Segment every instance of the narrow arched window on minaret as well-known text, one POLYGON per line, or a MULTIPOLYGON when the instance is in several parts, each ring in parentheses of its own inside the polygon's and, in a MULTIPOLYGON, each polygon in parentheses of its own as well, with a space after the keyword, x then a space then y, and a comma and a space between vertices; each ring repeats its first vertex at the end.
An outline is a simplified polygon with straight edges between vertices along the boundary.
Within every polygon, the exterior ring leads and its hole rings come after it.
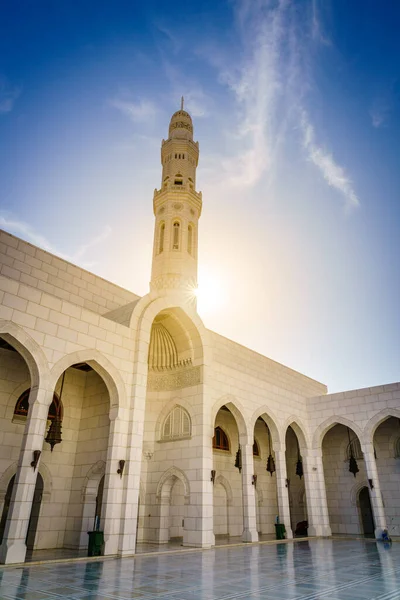
POLYGON ((161 223, 160 227, 159 240, 159 253, 162 253, 164 249, 164 245, 165 227, 165 223, 161 223))
POLYGON ((193 228, 191 224, 189 224, 188 229, 187 247, 188 253, 192 255, 193 249, 193 228))
POLYGON ((179 250, 179 243, 180 227, 180 223, 177 221, 176 220, 173 224, 173 249, 175 250, 179 250))

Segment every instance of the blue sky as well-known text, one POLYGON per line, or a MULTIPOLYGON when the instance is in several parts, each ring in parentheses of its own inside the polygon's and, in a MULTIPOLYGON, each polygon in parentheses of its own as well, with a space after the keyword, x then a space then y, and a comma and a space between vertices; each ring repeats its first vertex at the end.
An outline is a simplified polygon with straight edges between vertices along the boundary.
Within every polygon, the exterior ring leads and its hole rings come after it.
POLYGON ((195 135, 201 146, 197 188, 203 192, 203 212, 200 222, 199 261, 200 313, 207 327, 328 384, 330 392, 400 380, 400 206, 399 202, 400 76, 400 5, 390 0, 276 1, 261 0, 164 2, 2 1, 0 26, 0 227, 140 294, 147 293, 150 274, 153 228, 152 195, 161 180, 160 145, 182 94, 194 119, 195 135))

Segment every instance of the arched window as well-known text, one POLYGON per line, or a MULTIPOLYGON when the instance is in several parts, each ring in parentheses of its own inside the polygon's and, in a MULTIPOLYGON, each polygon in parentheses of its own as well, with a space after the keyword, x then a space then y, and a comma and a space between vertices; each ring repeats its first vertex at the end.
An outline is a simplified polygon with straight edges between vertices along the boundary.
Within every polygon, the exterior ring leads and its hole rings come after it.
MULTIPOLYGON (((25 420, 27 416, 29 408, 29 402, 30 388, 23 392, 17 401, 14 410, 14 417, 18 418, 15 420, 25 420)), ((53 400, 49 408, 48 415, 48 420, 52 420, 58 415, 62 420, 63 414, 62 405, 57 395, 55 393, 53 396, 53 400)))
POLYGON ((185 409, 180 406, 176 406, 168 415, 163 424, 161 439, 164 440, 172 440, 189 437, 191 434, 191 423, 189 415, 185 409))
POLYGON ((164 248, 165 227, 165 224, 164 222, 160 224, 159 241, 159 248, 158 253, 162 253, 164 248))
POLYGON ((175 250, 179 250, 179 246, 180 228, 180 223, 177 221, 176 220, 173 224, 173 249, 175 250))
POLYGON ((175 185, 183 185, 183 178, 182 174, 179 173, 175 175, 174 184, 175 185))
POLYGON ((189 223, 188 230, 187 249, 189 254, 193 255, 193 226, 190 224, 189 223))
POLYGON ((351 455, 352 454, 354 458, 358 460, 362 460, 364 457, 358 437, 355 437, 355 438, 351 440, 347 447, 346 454, 346 460, 349 460, 351 455))
POLYGON ((253 456, 259 457, 260 456, 260 452, 258 443, 255 438, 254 440, 253 447, 253 456))
POLYGON ((227 436, 224 431, 220 427, 216 427, 214 431, 213 444, 213 448, 226 451, 229 451, 229 441, 227 436))

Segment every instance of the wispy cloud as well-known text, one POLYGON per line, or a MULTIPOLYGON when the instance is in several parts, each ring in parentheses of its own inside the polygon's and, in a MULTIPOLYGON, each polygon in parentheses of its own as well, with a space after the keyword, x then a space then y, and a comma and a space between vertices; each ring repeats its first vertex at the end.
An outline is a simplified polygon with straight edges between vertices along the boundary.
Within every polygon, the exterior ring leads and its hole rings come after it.
POLYGON ((78 263, 85 268, 92 268, 96 263, 96 261, 88 261, 82 260, 89 250, 105 241, 112 234, 112 228, 107 226, 100 232, 91 239, 81 246, 71 255, 64 253, 50 243, 43 235, 38 232, 31 226, 23 221, 8 215, 0 215, 0 227, 9 232, 21 237, 27 241, 47 251, 73 263, 78 263))
POLYGON ((298 5, 290 0, 239 0, 236 5, 237 38, 240 52, 229 60, 220 52, 215 60, 214 51, 209 60, 219 71, 219 81, 231 90, 237 109, 236 124, 227 134, 230 138, 230 154, 221 157, 219 177, 224 176, 224 184, 230 184, 235 187, 252 187, 262 179, 268 183, 274 181, 278 166, 278 159, 291 134, 300 128, 303 134, 302 149, 313 164, 318 168, 328 185, 337 190, 344 197, 346 209, 358 206, 359 201, 345 168, 338 163, 331 154, 318 144, 313 124, 313 101, 310 95, 316 90, 312 75, 312 68, 315 51, 311 42, 332 46, 330 40, 323 34, 322 11, 317 0, 308 0, 304 10, 299 14, 298 5))
POLYGON ((344 198, 346 210, 350 210, 359 206, 359 200, 353 188, 352 182, 346 173, 343 167, 336 163, 332 155, 317 144, 314 128, 309 121, 306 111, 302 109, 301 114, 300 123, 303 135, 303 145, 308 155, 309 160, 317 167, 328 184, 340 192, 344 198))
POLYGON ((253 186, 271 166, 278 127, 277 113, 280 112, 279 99, 282 95, 285 85, 285 74, 282 70, 281 54, 286 51, 287 35, 285 28, 285 18, 288 1, 282 0, 275 4, 268 2, 246 0, 238 4, 237 13, 237 21, 243 50, 241 63, 228 66, 220 71, 220 82, 229 86, 235 97, 238 107, 238 123, 235 134, 241 148, 240 152, 224 160, 223 167, 231 183, 236 186, 253 186))
POLYGON ((21 91, 21 87, 11 86, 4 77, 0 77, 0 114, 10 113, 13 109, 16 101, 20 95, 21 91))
POLYGON ((143 123, 148 122, 155 118, 158 112, 156 105, 151 101, 142 99, 136 102, 115 98, 109 101, 110 105, 117 109, 135 123, 143 123))
POLYGON ((372 126, 375 128, 379 128, 385 125, 390 113, 392 105, 392 100, 390 92, 386 92, 374 100, 370 109, 369 113, 371 120, 372 126))
POLYGON ((312 12, 311 27, 312 39, 322 44, 327 46, 331 46, 331 40, 327 37, 323 31, 319 14, 321 9, 318 0, 312 0, 311 10, 312 12))

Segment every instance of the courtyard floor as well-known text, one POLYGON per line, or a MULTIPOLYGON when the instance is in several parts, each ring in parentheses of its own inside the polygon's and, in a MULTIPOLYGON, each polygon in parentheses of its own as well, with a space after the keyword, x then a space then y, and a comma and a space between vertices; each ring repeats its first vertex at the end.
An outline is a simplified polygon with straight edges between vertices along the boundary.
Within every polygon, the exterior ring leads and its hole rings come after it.
POLYGON ((322 540, 314 539, 287 543, 246 545, 216 548, 211 550, 158 554, 121 559, 105 559, 87 562, 57 563, 33 566, 8 567, 0 570, 0 600, 56 600, 61 598, 73 600, 229 600, 246 599, 301 600, 400 600, 400 543, 385 547, 381 542, 358 540, 322 540))

